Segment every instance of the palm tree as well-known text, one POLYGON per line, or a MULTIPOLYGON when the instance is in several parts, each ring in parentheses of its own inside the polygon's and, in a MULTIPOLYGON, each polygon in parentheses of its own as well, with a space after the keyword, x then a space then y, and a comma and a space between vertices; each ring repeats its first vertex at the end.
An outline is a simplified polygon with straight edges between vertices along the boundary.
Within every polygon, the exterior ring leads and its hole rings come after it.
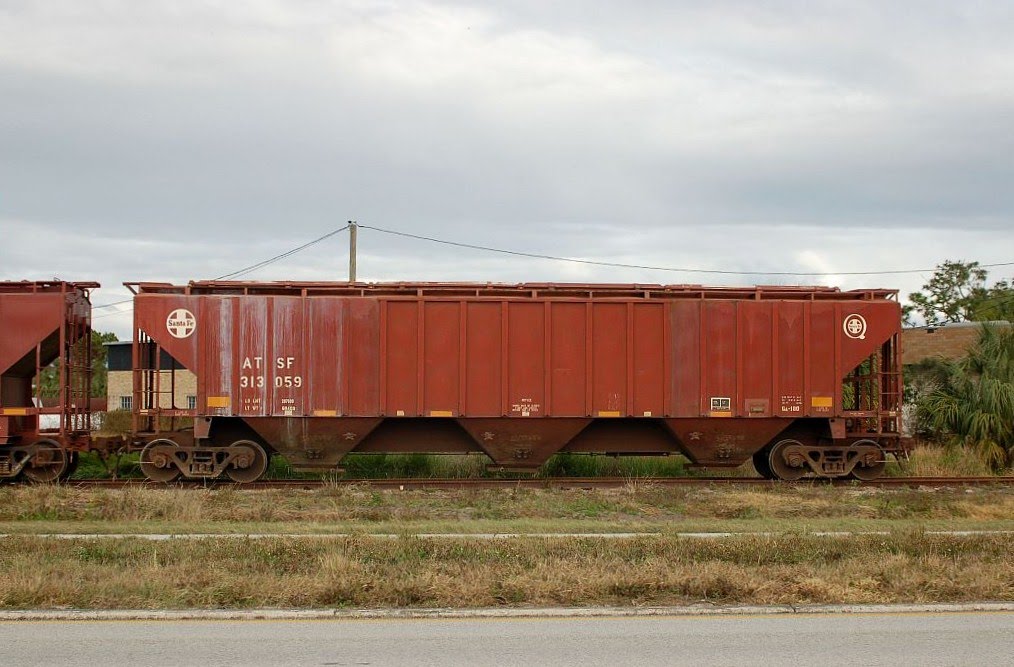
POLYGON ((933 371, 935 388, 922 397, 918 405, 919 421, 938 437, 976 449, 987 463, 995 469, 1000 469, 1014 461, 1014 327, 999 328, 984 324, 979 339, 963 359, 953 362, 941 362, 933 371))

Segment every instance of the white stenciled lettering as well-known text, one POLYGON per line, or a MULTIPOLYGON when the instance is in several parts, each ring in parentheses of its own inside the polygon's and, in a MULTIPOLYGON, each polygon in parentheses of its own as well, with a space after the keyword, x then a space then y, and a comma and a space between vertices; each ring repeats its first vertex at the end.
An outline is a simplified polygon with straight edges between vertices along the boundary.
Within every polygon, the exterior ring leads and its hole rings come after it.
POLYGON ((291 357, 278 357, 276 360, 276 369, 291 369, 295 362, 295 358, 290 356, 291 357))
POLYGON ((246 374, 240 376, 240 388, 263 388, 265 385, 265 380, 264 376, 244 375, 246 374))
POLYGON ((263 357, 245 357, 242 366, 243 370, 256 368, 257 369, 261 369, 262 365, 263 357))
POLYGON ((512 412, 519 413, 524 417, 539 413, 541 408, 540 404, 534 402, 532 398, 523 398, 517 403, 512 405, 512 412))

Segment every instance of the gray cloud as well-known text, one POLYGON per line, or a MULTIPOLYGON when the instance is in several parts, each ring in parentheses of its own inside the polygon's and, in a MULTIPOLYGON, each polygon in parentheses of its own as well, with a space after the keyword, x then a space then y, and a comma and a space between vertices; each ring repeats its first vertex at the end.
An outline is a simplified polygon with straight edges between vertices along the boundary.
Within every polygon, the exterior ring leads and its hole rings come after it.
MULTIPOLYGON (((220 275, 303 243, 353 218, 371 224, 519 250, 639 264, 753 271, 839 271, 929 267, 945 259, 1013 260, 1014 104, 1014 13, 1008 3, 854 3, 846 8, 790 2, 641 3, 287 2, 236 3, 0 2, 0 272, 4 278, 95 277, 110 285, 138 278, 185 280, 220 275)), ((597 268, 489 255, 363 233, 361 275, 378 279, 577 280, 747 283, 761 280, 597 268)), ((250 278, 342 278, 342 245, 334 240, 250 278)), ((915 290, 924 276, 878 276, 877 284, 915 290)), ((115 288, 105 288, 97 302, 118 299, 115 288)), ((844 287, 870 283, 840 276, 844 287)))

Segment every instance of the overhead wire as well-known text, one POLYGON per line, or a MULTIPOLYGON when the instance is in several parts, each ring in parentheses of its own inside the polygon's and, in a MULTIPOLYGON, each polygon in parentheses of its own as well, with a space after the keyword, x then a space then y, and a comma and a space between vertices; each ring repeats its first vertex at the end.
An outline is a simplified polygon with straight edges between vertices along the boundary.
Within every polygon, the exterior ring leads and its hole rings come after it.
MULTIPOLYGON (((935 268, 870 271, 789 272, 765 271, 742 271, 672 267, 632 264, 566 257, 512 250, 448 240, 364 224, 358 224, 359 228, 372 230, 392 235, 420 240, 457 247, 466 248, 522 257, 608 267, 704 274, 733 275, 783 276, 882 275, 925 273, 935 271, 935 268)), ((989 268, 1014 265, 1013 261, 993 264, 979 264, 983 268, 989 268)))
POLYGON ((258 263, 217 277, 213 280, 223 280, 231 278, 236 278, 290 256, 319 243, 340 233, 349 229, 352 223, 348 223, 344 226, 334 230, 320 237, 302 245, 258 263))
MULTIPOLYGON (((263 267, 295 254, 349 229, 351 222, 346 225, 290 250, 257 263, 217 277, 212 280, 221 280, 237 278, 263 267)), ((92 310, 106 308, 132 302, 132 298, 106 304, 94 306, 92 310)), ((99 319, 127 311, 115 311, 95 316, 91 319, 99 319)))
POLYGON ((984 306, 980 312, 983 315, 990 313, 999 312, 1007 306, 1007 304, 1014 303, 1014 294, 997 297, 985 300, 984 306))
MULTIPOLYGON (((786 271, 742 271, 647 265, 585 259, 514 250, 450 240, 365 224, 358 224, 359 229, 368 229, 385 234, 450 246, 521 257, 616 268, 622 268, 696 274, 759 276, 863 276, 912 274, 933 272, 937 268, 915 269, 900 269, 869 271, 794 272, 786 271)), ((217 277, 213 280, 235 279, 293 255, 349 229, 352 222, 297 247, 264 260, 217 277)), ((990 268, 1014 266, 1014 261, 978 265, 983 268, 990 268)), ((103 309, 132 302, 128 299, 92 307, 94 309, 103 309)), ((112 312, 96 316, 94 319, 116 314, 112 312)))
POLYGON ((92 306, 92 310, 107 308, 122 304, 129 303, 133 300, 129 299, 126 299, 124 300, 118 301, 107 304, 97 305, 92 306))
MULTIPOLYGON (((980 308, 978 308, 971 314, 979 318, 983 317, 991 313, 998 313, 1002 311, 1006 305, 1014 303, 1014 293, 992 297, 985 300, 980 308)), ((939 328, 958 323, 958 322, 945 320, 931 320, 923 327, 939 328)), ((983 319, 978 319, 974 320, 960 320, 959 322, 983 322, 990 321, 983 319)))

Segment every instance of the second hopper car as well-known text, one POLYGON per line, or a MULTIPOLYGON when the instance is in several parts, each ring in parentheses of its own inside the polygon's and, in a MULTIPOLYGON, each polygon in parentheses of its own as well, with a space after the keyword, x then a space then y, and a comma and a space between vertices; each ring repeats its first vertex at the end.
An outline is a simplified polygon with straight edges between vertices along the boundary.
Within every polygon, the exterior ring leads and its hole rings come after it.
POLYGON ((900 309, 895 291, 799 287, 712 288, 690 285, 383 283, 273 283, 206 281, 186 284, 134 283, 133 406, 136 432, 145 434, 140 466, 151 480, 228 477, 243 483, 259 479, 273 453, 281 454, 297 469, 335 470, 349 452, 484 453, 495 468, 531 472, 557 452, 642 455, 682 454, 701 467, 734 467, 752 459, 761 475, 790 481, 804 476, 874 478, 882 473, 888 454, 901 454, 900 309), (197 376, 197 407, 174 405, 172 389, 179 364, 197 376), (174 421, 193 420, 193 430, 175 430, 174 421), (166 355, 174 360, 171 368, 160 367, 166 355))
POLYGON ((79 454, 92 446, 90 405, 91 365, 90 325, 91 321, 90 292, 99 285, 91 282, 52 281, 0 282, 0 479, 26 478, 38 482, 50 482, 69 477, 76 467, 79 454), (44 405, 43 397, 50 399, 50 405, 44 405))

